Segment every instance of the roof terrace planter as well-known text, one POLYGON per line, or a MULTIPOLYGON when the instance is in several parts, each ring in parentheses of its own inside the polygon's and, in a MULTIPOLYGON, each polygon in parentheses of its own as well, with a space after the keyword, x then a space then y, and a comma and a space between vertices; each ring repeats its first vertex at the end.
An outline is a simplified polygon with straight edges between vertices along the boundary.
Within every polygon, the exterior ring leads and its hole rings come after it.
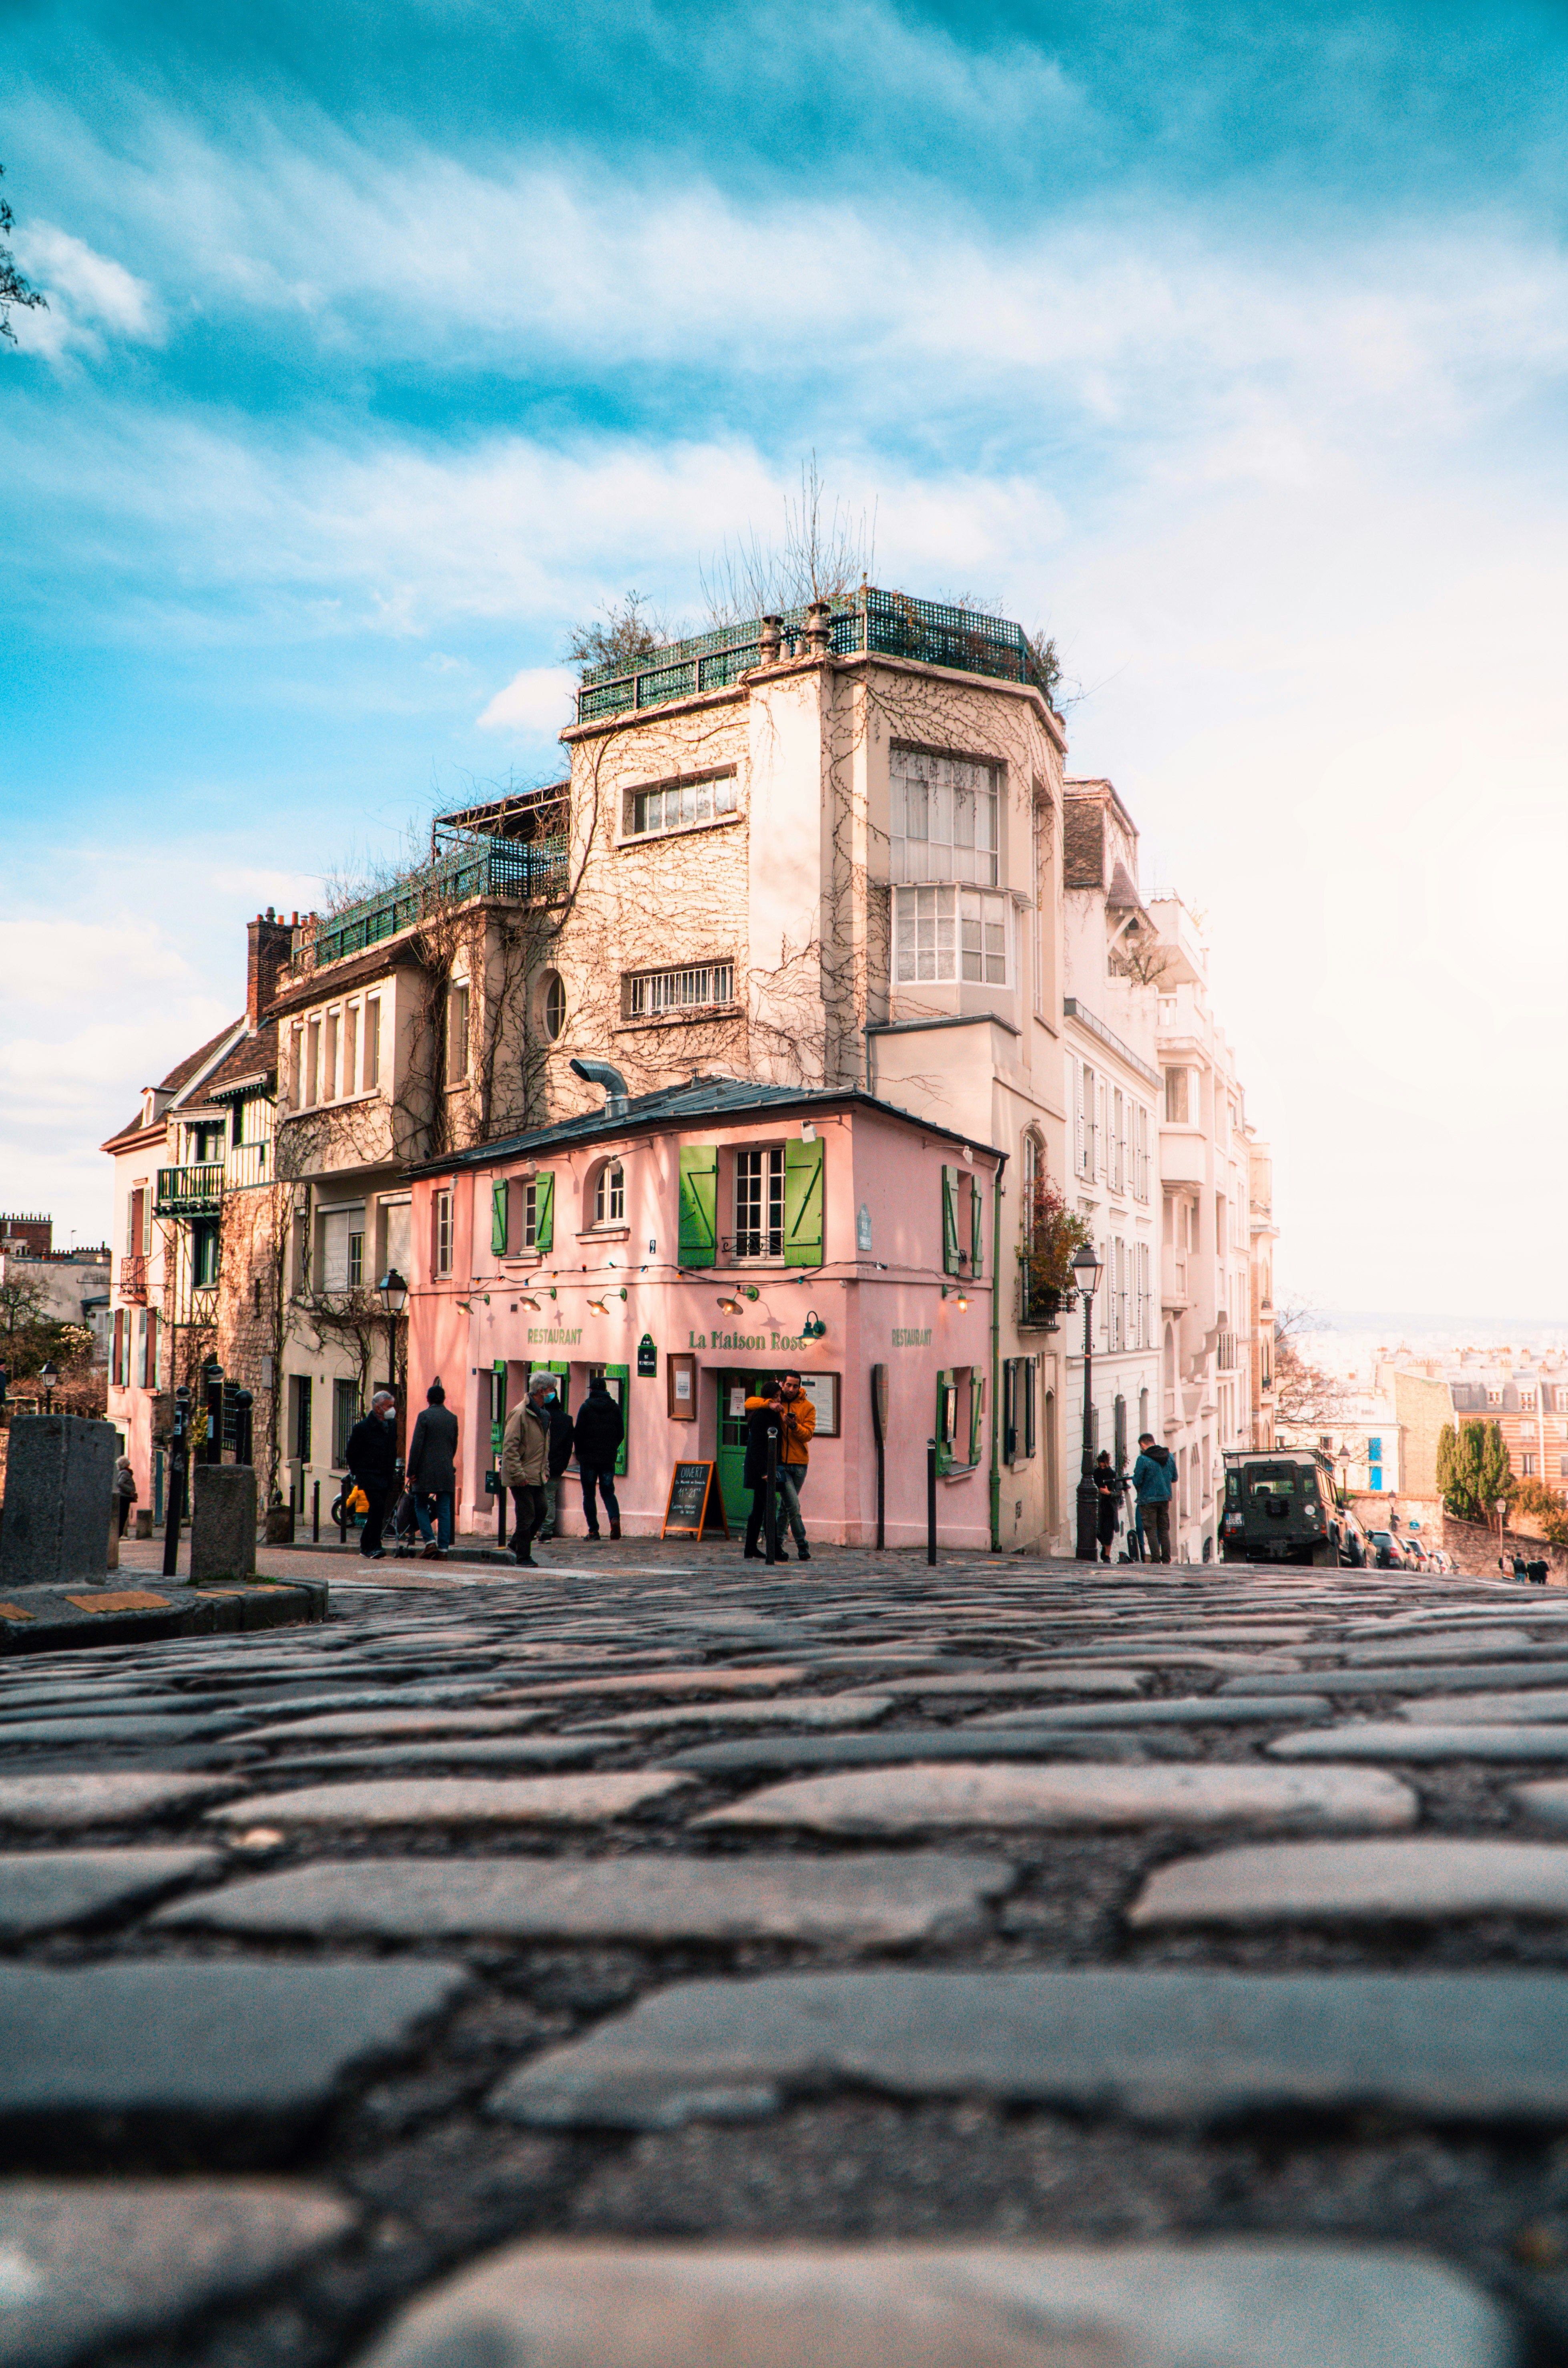
POLYGON ((568 884, 568 843, 565 837, 523 840, 474 836, 448 848, 431 865, 405 876, 377 895, 353 904, 323 923, 312 943, 311 959, 317 967, 362 952, 412 927, 436 910, 485 898, 546 902, 564 897, 568 884))
MULTIPOLYGON (((1050 704, 1050 688, 1021 627, 1008 620, 863 585, 853 597, 832 605, 827 646, 833 655, 880 655, 1036 688, 1050 704)), ((665 646, 631 673, 604 666, 585 671, 577 695, 577 723, 582 724, 728 688, 779 654, 770 634, 765 648, 763 619, 755 619, 665 646)), ((807 652, 808 633, 815 630, 809 607, 787 610, 781 620, 785 656, 807 652)))
POLYGON ((213 1215, 220 1213, 224 1180, 224 1168, 222 1161, 158 1169, 153 1214, 160 1216, 185 1217, 213 1215))

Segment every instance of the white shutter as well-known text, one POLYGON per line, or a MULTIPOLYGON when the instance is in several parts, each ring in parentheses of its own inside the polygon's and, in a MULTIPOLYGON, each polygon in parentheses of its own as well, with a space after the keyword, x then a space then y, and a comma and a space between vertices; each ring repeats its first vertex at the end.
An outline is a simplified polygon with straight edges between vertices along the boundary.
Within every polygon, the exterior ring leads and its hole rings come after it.
POLYGON ((1074 1054, 1070 1059, 1070 1089, 1073 1108, 1074 1151, 1074 1172, 1081 1176, 1085 1171, 1085 1140, 1083 1101, 1083 1064, 1074 1054))

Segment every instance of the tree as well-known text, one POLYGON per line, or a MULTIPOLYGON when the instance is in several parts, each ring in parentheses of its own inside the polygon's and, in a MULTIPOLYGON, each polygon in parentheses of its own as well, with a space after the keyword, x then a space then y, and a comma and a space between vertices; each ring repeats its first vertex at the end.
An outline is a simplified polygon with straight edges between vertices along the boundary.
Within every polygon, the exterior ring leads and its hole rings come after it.
POLYGON ((1052 1314, 1075 1286, 1072 1261, 1077 1249, 1091 1238, 1088 1225, 1076 1212, 1069 1208, 1058 1189, 1042 1171, 1035 1178, 1030 1204, 1025 1211, 1025 1240, 1018 1253, 1023 1273, 1023 1303, 1026 1313, 1035 1316, 1052 1314))
POLYGON ((608 666, 619 673, 630 673, 661 649, 669 640, 667 622, 639 591, 629 589, 621 601, 604 609, 600 618, 573 629, 568 641, 567 660, 584 673, 608 666))
POLYGON ((1436 1480, 1446 1508, 1451 1518, 1489 1525, 1496 1500, 1515 1501, 1517 1487, 1499 1424, 1468 1420, 1460 1426, 1444 1425, 1438 1436, 1436 1480))
MULTIPOLYGON (((9 204, 0 197, 0 336, 16 344, 16 333, 10 324, 9 313, 13 304, 19 309, 47 309, 47 301, 41 292, 32 288, 17 268, 13 252, 4 239, 14 228, 14 217, 9 204)), ((0 165, 0 176, 4 174, 4 166, 0 165)))
POLYGON ((0 1283, 0 1335, 4 1335, 7 1354, 11 1350, 17 1333, 28 1329, 46 1319, 48 1315, 48 1297, 36 1281, 7 1271, 0 1283))
POLYGON ((1511 1509, 1516 1518, 1523 1514, 1551 1547, 1568 1550, 1568 1499, 1536 1477, 1523 1477, 1517 1485, 1511 1509))
POLYGON ((733 551, 727 542, 710 566, 700 570, 701 586, 711 623, 717 628, 775 613, 782 614, 814 601, 843 599, 871 574, 875 560, 875 510, 856 514, 835 497, 824 516, 824 490, 814 452, 801 466, 800 495, 784 499, 782 538, 777 545, 764 542, 754 527, 733 551))
POLYGON ((1336 1424, 1343 1417, 1345 1389, 1337 1378, 1308 1360, 1301 1348, 1300 1336, 1315 1326, 1315 1315, 1304 1305, 1282 1307, 1275 1320, 1273 1364, 1276 1419, 1280 1423, 1322 1428, 1336 1424))

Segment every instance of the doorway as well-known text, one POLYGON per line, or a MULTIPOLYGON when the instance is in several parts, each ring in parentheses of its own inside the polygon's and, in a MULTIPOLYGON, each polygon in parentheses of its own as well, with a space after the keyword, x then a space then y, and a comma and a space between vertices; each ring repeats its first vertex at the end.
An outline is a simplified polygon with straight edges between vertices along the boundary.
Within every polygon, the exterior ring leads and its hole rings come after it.
POLYGON ((721 1370, 716 1376, 718 1387, 718 1435, 717 1455, 720 1486, 726 1515, 733 1530, 743 1530, 750 1510, 751 1496, 743 1480, 747 1432, 744 1401, 747 1396, 757 1394, 761 1381, 774 1377, 772 1368, 756 1371, 721 1370))

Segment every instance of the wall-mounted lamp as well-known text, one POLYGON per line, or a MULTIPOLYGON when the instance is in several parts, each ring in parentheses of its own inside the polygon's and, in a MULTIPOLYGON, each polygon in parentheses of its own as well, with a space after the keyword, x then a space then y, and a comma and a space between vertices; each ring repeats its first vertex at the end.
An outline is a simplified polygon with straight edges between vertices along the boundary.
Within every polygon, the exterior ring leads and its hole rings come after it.
POLYGON ((472 1303, 467 1300, 460 1300, 454 1304, 460 1312, 472 1312, 472 1303))
POLYGON ((540 1302, 531 1294, 524 1294, 517 1304, 533 1312, 540 1312, 540 1302))
POLYGON ((626 1301, 628 1294, 626 1290, 623 1286, 619 1292, 607 1292, 601 1296, 589 1298, 587 1304, 588 1311, 597 1315, 604 1315, 607 1312, 607 1304, 612 1298, 617 1297, 622 1302, 626 1301))
POLYGON ((737 1286, 733 1294, 721 1295, 718 1304, 722 1311, 730 1314, 741 1313, 741 1301, 756 1302, 760 1296, 759 1288, 754 1285, 746 1286, 737 1286))
POLYGON ((801 1338, 816 1341, 824 1337, 828 1328, 824 1321, 812 1310, 808 1310, 801 1326, 801 1338))
POLYGON ((801 1142, 807 1144, 814 1143, 817 1138, 814 1124, 809 1121, 803 1121, 801 1123, 801 1142))
POLYGON ((953 1299, 960 1313, 966 1311, 968 1306, 968 1294, 963 1285, 949 1285, 943 1283, 941 1294, 944 1301, 953 1299))
POLYGON ((960 1155, 962 1161, 967 1165, 973 1166, 973 1155, 971 1147, 966 1144, 962 1146, 960 1155))

